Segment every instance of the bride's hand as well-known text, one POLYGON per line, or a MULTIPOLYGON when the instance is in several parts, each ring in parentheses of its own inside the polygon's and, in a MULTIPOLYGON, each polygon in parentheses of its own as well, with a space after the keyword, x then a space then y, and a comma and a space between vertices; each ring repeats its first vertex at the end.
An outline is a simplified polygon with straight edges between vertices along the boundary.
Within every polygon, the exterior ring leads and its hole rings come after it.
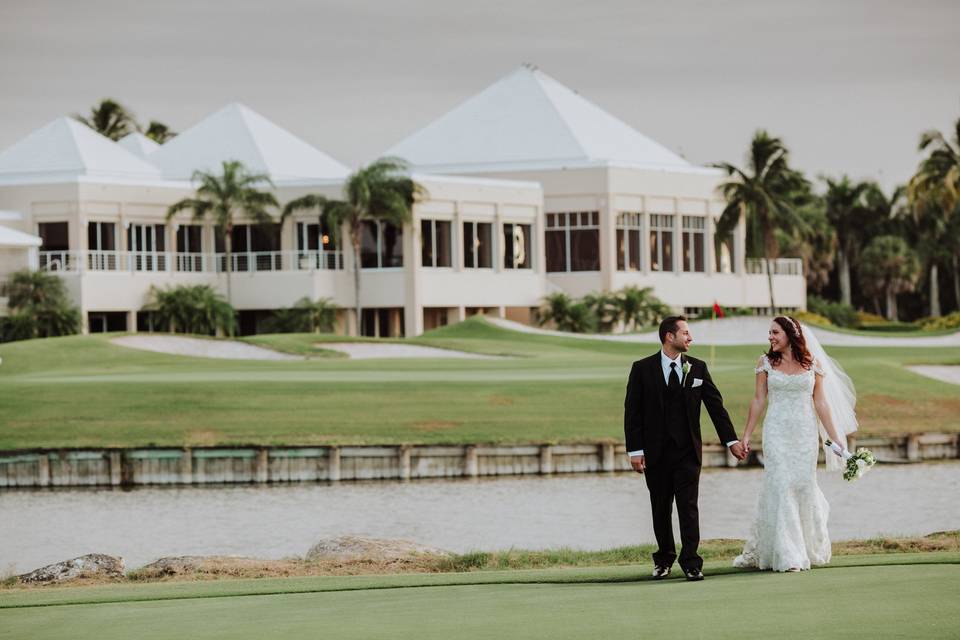
POLYGON ((750 445, 750 439, 747 437, 745 437, 741 439, 741 443, 745 453, 749 454, 751 450, 750 445))

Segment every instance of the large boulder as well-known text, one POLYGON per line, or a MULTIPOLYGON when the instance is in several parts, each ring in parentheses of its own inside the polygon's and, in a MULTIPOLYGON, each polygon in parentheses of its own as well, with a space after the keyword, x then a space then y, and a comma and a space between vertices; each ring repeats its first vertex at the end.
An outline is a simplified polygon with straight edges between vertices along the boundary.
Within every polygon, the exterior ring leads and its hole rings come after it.
POLYGON ((321 540, 310 549, 304 558, 309 562, 331 561, 338 562, 361 560, 379 562, 402 560, 417 555, 450 555, 447 551, 423 545, 407 540, 383 539, 369 538, 357 536, 342 536, 333 538, 321 540))
POLYGON ((124 563, 122 558, 101 554, 88 554, 83 556, 55 563, 18 576, 19 582, 36 584, 59 583, 84 578, 97 578, 120 579, 124 578, 124 563))

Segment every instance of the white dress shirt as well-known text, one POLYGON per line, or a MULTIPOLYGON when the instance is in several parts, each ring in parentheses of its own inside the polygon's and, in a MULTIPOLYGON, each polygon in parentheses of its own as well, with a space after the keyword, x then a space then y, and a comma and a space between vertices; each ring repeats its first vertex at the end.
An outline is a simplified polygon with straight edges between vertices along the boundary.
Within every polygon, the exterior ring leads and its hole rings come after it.
MULTIPOLYGON (((678 353, 675 359, 669 358, 661 349, 660 354, 660 360, 665 383, 669 386, 669 378, 671 371, 671 364, 675 364, 678 377, 683 383, 682 360, 682 354, 678 353)), ((643 449, 628 452, 629 457, 637 457, 645 455, 643 449)), ((725 443, 728 448, 739 441, 736 440, 725 443)))

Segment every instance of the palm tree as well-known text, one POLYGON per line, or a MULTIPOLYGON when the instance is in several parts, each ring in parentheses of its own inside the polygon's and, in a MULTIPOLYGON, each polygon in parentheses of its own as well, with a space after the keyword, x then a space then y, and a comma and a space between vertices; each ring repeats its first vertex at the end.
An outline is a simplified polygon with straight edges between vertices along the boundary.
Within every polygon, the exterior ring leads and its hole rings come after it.
POLYGON ((360 299, 360 254, 363 225, 368 221, 381 221, 401 228, 413 220, 413 203, 426 195, 426 190, 407 175, 408 164, 399 158, 382 158, 352 173, 344 183, 342 200, 330 199, 320 194, 309 194, 287 203, 282 212, 281 220, 298 210, 319 208, 323 217, 337 237, 344 226, 349 236, 353 254, 356 333, 360 336, 362 324, 362 311, 360 299))
POLYGON ((593 314, 595 319, 595 325, 600 332, 610 332, 620 322, 623 317, 622 311, 616 294, 604 291, 597 293, 590 293, 583 297, 582 301, 593 314))
POLYGON ((627 286, 615 293, 621 317, 625 324, 625 329, 634 330, 642 326, 648 326, 659 323, 662 319, 670 314, 670 308, 653 295, 653 287, 643 287, 627 286))
POLYGON ((81 321, 80 311, 69 301, 62 279, 46 272, 25 270, 12 273, 6 283, 0 286, 0 293, 8 298, 7 303, 10 315, 3 319, 8 326, 4 331, 3 340, 15 340, 76 334, 80 331, 81 321))
POLYGON ((267 210, 272 207, 277 208, 279 204, 273 194, 258 190, 255 186, 262 183, 274 187, 268 175, 249 173, 242 163, 235 161, 223 161, 222 174, 218 175, 211 172, 195 171, 191 180, 198 185, 194 197, 180 200, 168 208, 166 217, 168 221, 182 211, 192 211, 194 220, 201 220, 210 214, 218 231, 224 239, 226 257, 227 301, 231 303, 232 241, 235 215, 240 214, 247 216, 257 224, 267 224, 275 222, 267 210))
POLYGON ((107 98, 91 108, 89 115, 85 117, 78 114, 74 114, 74 118, 101 134, 115 141, 119 140, 125 136, 139 129, 133 114, 115 100, 107 98))
POLYGON ((864 234, 863 224, 867 208, 866 203, 867 192, 872 187, 867 181, 853 182, 847 176, 842 176, 838 181, 827 177, 823 178, 827 188, 824 196, 826 217, 836 233, 839 280, 842 304, 852 305, 851 274, 851 265, 855 258, 864 234))
POLYGON ((321 298, 315 301, 310 300, 307 296, 298 300, 291 308, 278 309, 272 318, 268 320, 266 324, 268 333, 329 333, 333 331, 336 318, 336 307, 329 298, 321 298))
POLYGON ((789 167, 787 149, 779 138, 770 137, 766 131, 760 130, 754 136, 747 159, 747 169, 741 169, 729 163, 718 163, 713 165, 726 171, 728 179, 718 187, 727 203, 718 223, 718 235, 725 237, 729 235, 741 219, 745 219, 747 230, 747 254, 762 255, 766 258, 771 312, 775 307, 773 284, 774 261, 779 257, 779 245, 776 233, 777 228, 785 232, 806 227, 805 223, 796 211, 792 197, 795 192, 804 188, 806 181, 801 174, 789 167))
POLYGON ((163 144, 176 136, 177 134, 171 130, 169 126, 160 122, 151 119, 143 134, 159 144, 163 144))
POLYGON ((593 331, 596 319, 588 305, 583 302, 576 302, 563 292, 557 292, 543 297, 543 305, 539 312, 539 322, 541 326, 552 321, 558 330, 577 333, 584 333, 593 331))
POLYGON ((888 320, 898 321, 897 294, 914 290, 920 271, 919 261, 916 254, 902 237, 886 235, 877 237, 869 243, 863 251, 860 259, 859 276, 863 288, 874 295, 883 294, 886 298, 886 316, 888 320))
POLYGON ((183 285, 166 289, 151 288, 151 303, 146 306, 145 310, 152 311, 161 325, 168 325, 169 331, 202 335, 212 335, 221 333, 232 336, 236 328, 236 313, 233 307, 209 285, 183 285))
POLYGON ((921 162, 908 187, 908 194, 918 217, 926 218, 924 242, 929 249, 930 315, 936 317, 941 315, 938 276, 938 261, 950 253, 954 274, 954 287, 957 300, 960 305, 960 240, 948 231, 960 225, 955 219, 960 215, 960 117, 954 125, 953 145, 938 130, 929 130, 921 135, 918 150, 929 153, 921 162))

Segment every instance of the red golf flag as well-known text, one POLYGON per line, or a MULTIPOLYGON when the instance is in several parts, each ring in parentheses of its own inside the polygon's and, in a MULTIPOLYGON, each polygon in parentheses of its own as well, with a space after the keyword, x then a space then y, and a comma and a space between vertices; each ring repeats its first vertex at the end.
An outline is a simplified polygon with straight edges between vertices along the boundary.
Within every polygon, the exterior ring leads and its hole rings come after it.
POLYGON ((720 318, 724 318, 724 312, 722 308, 719 303, 715 301, 713 306, 713 310, 716 317, 720 318))

